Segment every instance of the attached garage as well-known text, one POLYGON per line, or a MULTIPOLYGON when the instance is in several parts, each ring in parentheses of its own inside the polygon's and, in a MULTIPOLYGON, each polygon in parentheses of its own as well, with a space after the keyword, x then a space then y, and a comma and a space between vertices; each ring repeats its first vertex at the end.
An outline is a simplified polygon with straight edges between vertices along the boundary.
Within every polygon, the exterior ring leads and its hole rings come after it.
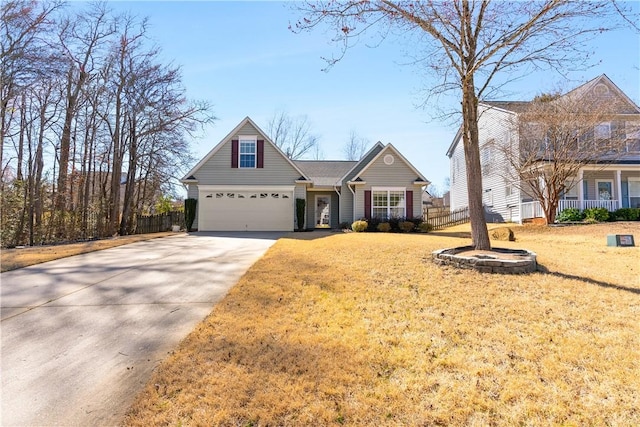
POLYGON ((203 231, 294 231, 294 207, 293 186, 271 186, 267 187, 259 186, 200 186, 198 190, 198 230, 203 231))

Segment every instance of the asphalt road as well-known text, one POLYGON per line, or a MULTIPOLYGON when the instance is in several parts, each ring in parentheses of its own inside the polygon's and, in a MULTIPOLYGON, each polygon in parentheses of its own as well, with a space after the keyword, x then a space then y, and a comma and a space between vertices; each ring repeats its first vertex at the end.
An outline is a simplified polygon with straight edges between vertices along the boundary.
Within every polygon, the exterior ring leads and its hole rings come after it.
POLYGON ((88 426, 117 425, 135 396, 149 379, 153 369, 211 310, 241 276, 281 235, 276 233, 196 233, 151 240, 54 261, 0 274, 1 384, 1 426, 88 426))

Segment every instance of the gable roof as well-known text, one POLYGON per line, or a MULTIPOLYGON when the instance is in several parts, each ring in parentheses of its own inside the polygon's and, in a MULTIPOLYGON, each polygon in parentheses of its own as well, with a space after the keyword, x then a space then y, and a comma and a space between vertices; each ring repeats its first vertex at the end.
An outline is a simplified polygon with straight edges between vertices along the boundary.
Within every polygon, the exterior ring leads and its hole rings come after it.
MULTIPOLYGON (((631 108, 636 112, 633 114, 640 114, 640 108, 614 83, 604 74, 599 76, 579 86, 560 96, 563 97, 570 97, 572 96, 581 97, 588 93, 600 84, 604 84, 615 92, 619 96, 628 103, 631 108)), ((523 112, 532 101, 479 101, 479 105, 485 105, 493 109, 497 109, 503 111, 517 114, 523 112)), ((462 136, 462 127, 461 125, 445 154, 451 158, 456 147, 462 136)))
POLYGON ((424 181, 426 186, 430 183, 400 152, 390 143, 389 143, 381 150, 369 161, 359 170, 357 172, 354 177, 360 178, 360 174, 361 175, 386 152, 391 151, 399 158, 415 173, 417 178, 416 181, 424 181))
POLYGON ((361 170, 364 166, 370 162, 372 158, 382 150, 384 146, 379 140, 363 157, 346 173, 340 178, 340 182, 345 182, 350 180, 356 176, 359 170, 361 170))
POLYGON ((266 134, 248 115, 211 150, 188 172, 184 176, 180 181, 184 183, 193 182, 195 177, 194 176, 200 168, 224 146, 241 128, 247 124, 253 126, 263 139, 268 143, 301 175, 301 179, 308 180, 308 177, 284 154, 266 134))
POLYGON ((315 186, 332 186, 339 185, 342 177, 355 166, 359 162, 353 161, 342 161, 344 160, 332 161, 302 160, 293 161, 309 178, 313 182, 315 186))

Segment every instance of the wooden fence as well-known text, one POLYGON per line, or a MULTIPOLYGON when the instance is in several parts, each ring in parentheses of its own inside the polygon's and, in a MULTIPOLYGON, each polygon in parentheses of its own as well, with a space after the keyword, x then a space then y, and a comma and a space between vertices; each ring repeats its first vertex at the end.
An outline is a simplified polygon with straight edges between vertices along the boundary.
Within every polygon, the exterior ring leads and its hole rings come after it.
POLYGON ((155 233, 156 232, 170 231, 173 225, 178 225, 183 229, 185 226, 185 217, 183 211, 175 211, 166 213, 154 215, 140 216, 136 216, 135 234, 155 233))
POLYGON ((439 208, 435 212, 430 209, 425 210, 424 221, 430 223, 433 227, 434 230, 445 228, 451 226, 469 222, 469 209, 467 207, 453 211, 446 209, 439 208))

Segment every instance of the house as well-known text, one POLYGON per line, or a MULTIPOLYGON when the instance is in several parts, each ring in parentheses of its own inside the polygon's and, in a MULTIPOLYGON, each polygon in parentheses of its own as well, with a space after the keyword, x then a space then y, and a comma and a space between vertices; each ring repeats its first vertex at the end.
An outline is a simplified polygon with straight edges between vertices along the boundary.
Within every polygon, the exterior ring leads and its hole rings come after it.
MULTIPOLYGON (((582 209, 602 206, 610 211, 623 207, 640 207, 640 108, 604 74, 563 95, 587 100, 591 97, 606 97, 617 101, 615 114, 607 117, 608 121, 595 125, 592 134, 604 138, 611 138, 615 130, 616 136, 625 140, 624 152, 612 159, 593 159, 582 166, 565 191, 558 207, 558 212, 571 207, 582 209)), ((543 216, 540 203, 524 190, 526 186, 517 181, 513 168, 509 164, 501 147, 518 147, 518 132, 513 124, 528 106, 529 102, 521 101, 479 101, 479 138, 483 188, 483 200, 487 222, 502 222, 506 221, 521 222, 526 219, 543 216)), ((466 171, 462 135, 459 130, 447 152, 450 162, 450 202, 452 211, 468 206, 466 171)))
POLYGON ((297 229, 296 198, 305 200, 304 228, 338 228, 341 223, 350 223, 360 218, 422 217, 422 193, 429 182, 392 144, 377 143, 358 161, 332 161, 290 160, 248 116, 243 120, 192 169, 181 180, 188 188, 188 197, 197 199, 197 214, 193 227, 201 231, 290 231, 297 229))

